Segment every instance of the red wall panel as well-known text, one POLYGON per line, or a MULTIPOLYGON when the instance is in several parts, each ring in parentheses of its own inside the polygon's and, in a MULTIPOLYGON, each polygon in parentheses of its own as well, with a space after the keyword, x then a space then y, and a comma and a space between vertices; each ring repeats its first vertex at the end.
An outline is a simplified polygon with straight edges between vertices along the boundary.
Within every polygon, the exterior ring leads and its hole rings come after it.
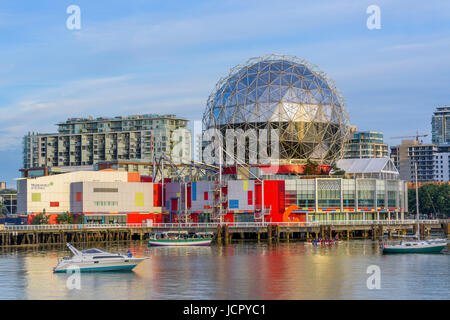
POLYGON ((188 183, 187 188, 187 208, 190 209, 191 209, 192 203, 192 190, 191 183, 188 183))
POLYGON ((141 176, 140 179, 140 181, 144 183, 148 183, 153 181, 153 178, 151 177, 145 176, 141 176))
POLYGON ((257 207, 261 207, 262 202, 261 199, 261 192, 262 186, 260 182, 259 181, 255 181, 255 206, 257 207))
POLYGON ((161 191, 161 184, 154 184, 153 187, 153 206, 156 207, 161 207, 162 205, 161 196, 162 192, 161 191))
POLYGON ((157 223, 157 217, 154 217, 158 215, 156 214, 146 214, 134 213, 131 213, 127 214, 127 223, 141 223, 145 220, 150 219, 152 219, 154 223, 157 223))
POLYGON ((234 222, 234 214, 229 213, 225 215, 224 216, 224 222, 234 222))
POLYGON ((178 198, 172 198, 171 201, 171 211, 174 212, 178 211, 178 198))
POLYGON ((264 207, 271 207, 271 212, 269 216, 265 216, 267 221, 278 222, 282 221, 282 216, 284 212, 285 208, 285 188, 284 181, 280 180, 265 180, 264 183, 264 207))

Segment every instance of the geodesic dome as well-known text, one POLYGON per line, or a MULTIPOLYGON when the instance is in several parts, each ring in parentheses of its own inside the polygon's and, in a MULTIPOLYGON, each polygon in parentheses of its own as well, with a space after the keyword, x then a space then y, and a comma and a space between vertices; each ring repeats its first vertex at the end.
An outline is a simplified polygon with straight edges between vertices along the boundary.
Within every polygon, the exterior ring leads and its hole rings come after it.
MULTIPOLYGON (((219 80, 214 90, 208 99, 206 111, 203 116, 203 130, 218 128, 224 136, 227 129, 275 129, 279 138, 279 164, 304 164, 308 159, 316 161, 320 164, 330 164, 340 158, 341 152, 349 134, 349 122, 347 113, 344 108, 344 100, 332 80, 316 67, 305 61, 295 57, 276 55, 269 55, 251 59, 244 65, 239 65, 232 69, 229 75, 219 80)), ((256 145, 250 144, 245 148, 256 148, 256 145)))

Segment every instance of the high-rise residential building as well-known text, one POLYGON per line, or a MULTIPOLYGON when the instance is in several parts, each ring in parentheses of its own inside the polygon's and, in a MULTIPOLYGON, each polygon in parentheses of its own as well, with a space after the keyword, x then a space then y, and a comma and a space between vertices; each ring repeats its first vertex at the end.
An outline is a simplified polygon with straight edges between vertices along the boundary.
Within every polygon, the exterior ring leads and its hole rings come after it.
POLYGON ((418 182, 424 183, 429 182, 448 182, 450 167, 449 158, 450 152, 446 149, 434 144, 422 144, 414 140, 402 140, 401 145, 391 147, 391 152, 390 156, 398 170, 400 174, 400 179, 412 182, 415 182, 415 162, 417 162, 417 166, 418 182))
POLYGON ((6 188, 6 182, 4 182, 0 181, 0 191, 7 189, 6 188))
POLYGON ((437 107, 432 117, 432 143, 439 144, 450 144, 450 106, 443 106, 441 107, 437 107))
POLYGON ((450 180, 450 152, 440 152, 434 155, 434 181, 445 182, 449 182, 450 180))
POLYGON ((388 156, 388 145, 383 142, 383 133, 374 131, 353 131, 348 142, 345 147, 344 152, 343 158, 348 159, 361 158, 384 158, 388 156))
POLYGON ((417 163, 417 178, 418 182, 430 182, 435 181, 435 158, 438 153, 438 149, 436 145, 432 144, 419 144, 412 146, 408 147, 408 152, 410 160, 410 176, 407 180, 411 181, 415 181, 415 163, 417 163))
POLYGON ((66 122, 58 123, 58 133, 46 134, 30 133, 23 138, 23 166, 25 170, 34 168, 55 167, 78 168, 85 168, 103 161, 124 160, 144 160, 152 161, 154 155, 158 157, 164 154, 175 161, 182 162, 191 160, 191 131, 187 128, 188 120, 171 115, 145 114, 143 115, 120 116, 112 118, 70 118, 66 122))
POLYGON ((402 140, 400 145, 395 146, 391 146, 391 151, 390 156, 399 172, 401 180, 411 181, 411 160, 409 154, 408 148, 410 147, 419 145, 419 142, 415 140, 402 140))

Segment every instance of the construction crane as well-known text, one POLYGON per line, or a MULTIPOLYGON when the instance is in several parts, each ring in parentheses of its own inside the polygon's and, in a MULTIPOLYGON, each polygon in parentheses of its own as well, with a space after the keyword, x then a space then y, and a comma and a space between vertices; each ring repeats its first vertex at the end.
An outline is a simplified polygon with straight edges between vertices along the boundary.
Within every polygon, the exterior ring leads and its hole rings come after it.
POLYGON ((419 141, 419 137, 426 137, 429 135, 427 134, 419 134, 419 132, 417 131, 415 136, 405 136, 391 137, 391 139, 396 139, 411 138, 415 138, 418 143, 419 141))

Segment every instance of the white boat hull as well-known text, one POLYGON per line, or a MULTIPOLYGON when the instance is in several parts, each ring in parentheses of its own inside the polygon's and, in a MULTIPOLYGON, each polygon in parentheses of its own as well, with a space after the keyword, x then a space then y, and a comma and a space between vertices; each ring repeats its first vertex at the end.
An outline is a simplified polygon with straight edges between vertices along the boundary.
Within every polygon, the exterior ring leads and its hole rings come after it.
POLYGON ((212 241, 212 239, 208 239, 200 240, 196 239, 195 241, 185 240, 156 240, 150 239, 148 242, 148 246, 156 246, 163 247, 176 246, 180 247, 191 246, 210 246, 212 241))
POLYGON ((145 259, 143 258, 131 258, 127 259, 117 259, 105 261, 100 261, 96 262, 92 261, 79 261, 81 262, 69 261, 59 264, 54 268, 54 272, 85 272, 108 271, 130 271, 145 259))

